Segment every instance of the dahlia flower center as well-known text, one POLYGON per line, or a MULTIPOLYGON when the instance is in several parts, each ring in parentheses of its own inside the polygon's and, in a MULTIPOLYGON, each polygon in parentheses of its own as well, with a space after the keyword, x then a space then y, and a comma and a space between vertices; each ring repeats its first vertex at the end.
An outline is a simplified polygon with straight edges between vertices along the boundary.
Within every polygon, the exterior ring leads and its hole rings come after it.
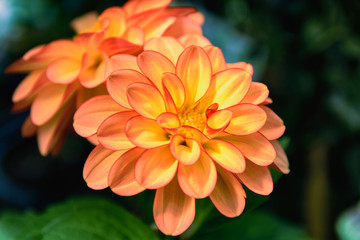
POLYGON ((206 122, 206 118, 205 114, 201 113, 195 109, 186 109, 183 111, 178 112, 178 115, 181 125, 184 125, 191 126, 198 129, 199 131, 203 131, 205 127, 206 122))

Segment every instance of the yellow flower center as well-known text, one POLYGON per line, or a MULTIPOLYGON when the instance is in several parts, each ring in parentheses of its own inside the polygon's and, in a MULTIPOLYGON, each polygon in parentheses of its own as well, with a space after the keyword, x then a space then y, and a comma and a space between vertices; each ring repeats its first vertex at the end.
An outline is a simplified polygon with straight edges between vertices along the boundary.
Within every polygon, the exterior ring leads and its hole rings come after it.
POLYGON ((178 112, 178 116, 181 123, 181 125, 185 125, 194 127, 198 129, 198 130, 202 132, 204 130, 206 122, 206 117, 204 113, 200 113, 196 108, 190 108, 192 109, 187 109, 178 112))

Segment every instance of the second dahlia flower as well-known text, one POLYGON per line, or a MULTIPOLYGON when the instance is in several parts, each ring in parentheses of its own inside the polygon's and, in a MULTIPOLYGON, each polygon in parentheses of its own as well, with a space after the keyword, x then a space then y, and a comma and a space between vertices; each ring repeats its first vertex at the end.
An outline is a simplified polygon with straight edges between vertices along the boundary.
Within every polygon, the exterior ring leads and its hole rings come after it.
MULTIPOLYGON (((12 110, 16 112, 31 109, 30 115, 25 121, 22 128, 22 135, 26 137, 37 134, 39 149, 42 155, 55 154, 59 151, 67 132, 70 128, 74 112, 80 104, 94 96, 106 94, 105 81, 105 68, 107 60, 113 55, 121 53, 131 55, 137 55, 142 51, 144 42, 154 37, 167 36, 179 37, 188 34, 201 34, 202 15, 193 8, 189 7, 169 7, 171 0, 130 0, 122 7, 112 7, 107 9, 101 14, 90 13, 76 19, 71 23, 77 34, 73 39, 66 39, 54 41, 46 45, 36 47, 27 52, 22 58, 10 65, 7 69, 7 73, 29 73, 16 89, 13 96, 14 104, 12 110)), ((92 142, 97 143, 96 138, 88 138, 92 142)), ((126 66, 126 58, 122 64, 126 66)))
POLYGON ((195 199, 209 197, 217 209, 226 217, 234 217, 241 214, 245 206, 245 193, 243 185, 256 193, 266 195, 272 191, 273 185, 269 167, 273 167, 285 173, 289 171, 286 156, 276 139, 282 135, 285 129, 282 120, 269 108, 265 104, 269 103, 267 87, 261 83, 252 82, 252 66, 244 63, 227 64, 220 50, 212 46, 197 46, 193 45, 186 47, 173 38, 158 38, 150 40, 144 47, 145 51, 139 55, 131 68, 112 71, 107 80, 107 88, 110 96, 105 95, 93 98, 83 104, 76 113, 74 119, 75 130, 82 135, 91 135, 95 133, 100 144, 90 154, 85 164, 83 174, 88 186, 94 189, 102 189, 109 186, 115 194, 126 196, 134 195, 147 189, 156 189, 153 211, 155 223, 163 233, 171 235, 182 234, 191 224, 195 215, 195 199))

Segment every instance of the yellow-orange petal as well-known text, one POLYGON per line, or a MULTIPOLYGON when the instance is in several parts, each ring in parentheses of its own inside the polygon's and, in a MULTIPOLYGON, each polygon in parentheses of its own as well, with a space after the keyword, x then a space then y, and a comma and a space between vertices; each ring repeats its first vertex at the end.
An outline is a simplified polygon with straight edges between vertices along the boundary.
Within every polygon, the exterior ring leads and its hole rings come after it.
POLYGON ((245 71, 249 72, 250 75, 253 75, 253 69, 252 65, 245 62, 238 62, 236 63, 229 63, 227 64, 228 68, 239 68, 245 70, 245 71))
POLYGON ((12 63, 11 65, 6 68, 5 73, 26 73, 30 71, 36 70, 43 69, 47 67, 49 63, 48 61, 30 60, 27 61, 22 58, 21 58, 12 63))
POLYGON ((258 131, 261 133, 268 139, 270 140, 274 140, 282 136, 285 130, 285 127, 281 118, 273 111, 269 108, 265 106, 261 106, 261 108, 265 111, 267 116, 267 120, 264 126, 258 131))
POLYGON ((170 144, 170 149, 173 156, 180 162, 184 165, 191 165, 198 161, 201 152, 199 143, 195 140, 190 138, 185 138, 181 135, 177 134, 172 137, 170 144))
POLYGON ((221 50, 217 47, 211 45, 204 47, 204 49, 209 57, 210 60, 212 65, 213 73, 214 74, 216 73, 224 70, 227 69, 226 60, 225 62, 224 56, 221 50))
MULTIPOLYGON (((197 17, 192 14, 190 15, 195 17, 192 20, 189 15, 185 15, 187 14, 183 11, 190 11, 192 10, 188 7, 175 7, 170 10, 174 10, 178 11, 180 16, 177 16, 175 22, 164 32, 163 36, 171 36, 177 38, 181 37, 185 34, 202 35, 201 23, 197 22, 197 21, 201 19, 197 17)), ((186 46, 195 45, 197 44, 195 44, 190 44, 186 46)), ((202 16, 200 13, 198 16, 202 16)), ((169 9, 168 7, 167 10, 169 9)), ((195 10, 194 8, 193 11, 195 10)))
POLYGON ((242 173, 237 174, 237 175, 243 184, 252 191, 258 194, 265 195, 267 195, 271 193, 273 189, 273 183, 271 174, 269 169, 265 166, 259 166, 255 164, 250 161, 246 161, 246 168, 244 172, 242 173))
POLYGON ((104 76, 106 64, 106 60, 102 60, 98 66, 98 67, 95 68, 91 67, 84 69, 82 69, 82 71, 79 75, 79 80, 82 86, 83 86, 86 88, 94 88, 105 82, 105 80, 106 80, 104 76))
POLYGON ((186 34, 182 36, 177 39, 186 47, 193 45, 203 47, 210 45, 211 45, 211 42, 203 36, 198 34, 186 34))
POLYGON ((232 118, 232 112, 228 110, 221 110, 219 111, 215 111, 208 117, 206 127, 204 131, 205 134, 209 136, 216 134, 226 128, 229 124, 232 118))
POLYGON ((249 103, 257 105, 263 103, 267 98, 269 94, 269 91, 266 85, 262 83, 256 82, 252 82, 248 92, 244 98, 241 102, 242 103, 249 103))
POLYGON ((107 25, 106 33, 107 37, 121 37, 123 34, 126 28, 126 24, 125 13, 123 9, 119 7, 111 7, 107 9, 97 18, 99 19, 100 23, 108 22, 108 27, 107 25))
POLYGON ((33 102, 30 115, 32 120, 35 125, 41 125, 48 121, 58 111, 61 106, 63 102, 66 90, 68 86, 60 84, 52 84, 43 88, 38 94, 33 102))
POLYGON ((63 57, 65 58, 60 58, 51 63, 48 67, 46 71, 46 74, 49 79, 50 80, 55 83, 66 84, 67 84, 75 80, 78 76, 80 72, 81 68, 81 61, 74 59, 63 57))
POLYGON ((178 184, 178 183, 175 177, 174 180, 164 187, 157 190, 154 201, 153 212, 155 222, 158 227, 164 234, 169 235, 178 235, 182 233, 190 226, 194 219, 195 215, 195 199, 190 197, 183 193, 178 184))
POLYGON ((118 158, 112 166, 109 173, 108 178, 108 184, 112 191, 117 194, 123 196, 131 196, 141 192, 146 189, 141 186, 136 182, 135 177, 135 168, 136 162, 141 155, 144 151, 144 149, 138 148, 132 148, 123 154, 118 158))
POLYGON ((162 146, 146 150, 139 158, 136 164, 135 169, 135 178, 138 183, 145 188, 150 189, 157 189, 163 187, 169 183, 174 177, 178 167, 178 163, 172 155, 169 148, 169 144, 164 146, 162 146))
POLYGON ((107 82, 106 86, 110 96, 118 103, 122 106, 128 108, 128 109, 132 109, 132 108, 128 101, 127 92, 128 86, 134 83, 149 83, 150 85, 150 82, 144 75, 137 71, 128 69, 124 69, 122 70, 118 70, 111 73, 107 80, 107 82))
POLYGON ((137 64, 137 59, 135 56, 127 54, 119 54, 113 56, 107 61, 105 71, 105 78, 108 78, 111 73, 117 70, 124 69, 131 69, 140 72, 140 70, 137 64))
POLYGON ((115 37, 111 37, 102 41, 100 46, 98 48, 107 54, 107 56, 112 56, 118 54, 137 54, 141 52, 142 46, 140 46, 125 40, 121 38, 115 37))
POLYGON ((232 112, 232 118, 230 123, 225 130, 227 132, 236 135, 247 135, 253 133, 257 131, 263 127, 266 121, 266 113, 259 107, 255 105, 249 104, 239 104, 226 109, 232 112))
POLYGON ((209 156, 221 166, 227 170, 234 173, 240 173, 244 171, 245 169, 245 161, 244 157, 240 151, 233 145, 225 141, 216 139, 211 139, 213 140, 206 141, 203 145, 204 150, 209 154, 209 156))
POLYGON ((158 38, 153 38, 146 42, 144 46, 144 50, 150 50, 161 53, 165 56, 170 59, 173 64, 176 64, 178 58, 181 53, 184 49, 184 48, 181 43, 174 38, 172 37, 162 37, 158 38))
POLYGON ((110 170, 114 163, 120 156, 126 152, 126 150, 120 151, 114 151, 106 149, 101 145, 97 145, 93 150, 88 157, 85 163, 83 171, 83 177, 89 187, 96 190, 101 189, 108 187, 108 175, 110 170))
POLYGON ((128 110, 118 104, 108 95, 103 95, 94 97, 83 103, 75 113, 73 126, 75 130, 80 136, 84 137, 88 137, 96 133, 99 127, 104 120, 115 113, 124 111, 128 110))
POLYGON ((249 73, 243 70, 239 69, 227 69, 214 75, 212 79, 211 84, 208 90, 200 102, 201 106, 200 109, 205 109, 209 106, 214 103, 218 104, 219 109, 223 109, 237 104, 242 100, 247 93, 249 89, 251 82, 251 77, 249 73))
POLYGON ((198 161, 192 165, 184 165, 180 163, 178 170, 178 176, 177 174, 179 184, 184 193, 191 197, 196 198, 204 198, 208 196, 213 190, 216 184, 217 174, 215 165, 210 157, 206 153, 202 152, 198 161))
POLYGON ((272 166, 276 169, 280 171, 285 174, 287 174, 290 172, 289 168, 289 164, 288 159, 284 150, 278 141, 275 140, 271 141, 276 151, 276 157, 272 166))
POLYGON ((245 192, 241 184, 237 179, 235 175, 225 170, 220 167, 217 167, 217 181, 216 185, 214 189, 210 195, 211 200, 220 213, 227 217, 234 217, 239 216, 242 212, 245 206, 245 192))
POLYGON ((127 87, 127 95, 129 103, 136 112, 143 116, 148 118, 155 119, 162 113, 166 112, 165 102, 160 92, 156 88, 151 85, 143 83, 134 83, 127 87))
POLYGON ((82 53, 81 49, 74 41, 70 40, 56 40, 46 45, 35 55, 31 57, 31 60, 40 61, 52 61, 58 58, 63 57, 67 57, 80 60, 82 55, 82 53))
POLYGON ((162 79, 164 94, 168 111, 174 110, 176 112, 175 108, 179 108, 183 105, 185 98, 185 90, 184 86, 181 81, 175 74, 171 73, 164 73, 162 79))
POLYGON ((34 88, 41 82, 44 82, 44 78, 43 73, 44 75, 44 70, 35 70, 26 76, 18 86, 15 91, 12 97, 12 101, 14 102, 18 102, 24 99, 30 95, 34 92, 38 90, 38 88, 34 88))
POLYGON ((145 1, 141 0, 132 0, 127 2, 126 2, 123 7, 123 8, 127 14, 127 16, 135 15, 136 14, 158 8, 163 8, 170 4, 171 0, 149 0, 145 1))
POLYGON ((209 88, 212 74, 212 70, 210 61, 205 51, 200 47, 195 46, 191 46, 186 48, 179 57, 176 67, 176 72, 177 76, 181 79, 184 85, 186 96, 185 104, 191 105, 201 98, 209 88))
POLYGON ((126 135, 130 141, 134 144, 139 147, 146 148, 152 148, 164 145, 170 143, 169 134, 162 129, 156 122, 155 120, 149 119, 141 116, 137 116, 130 119, 126 124, 125 129, 126 135))
POLYGON ((170 131, 175 130, 180 127, 181 124, 179 119, 177 115, 173 113, 166 112, 159 115, 156 120, 157 124, 165 130, 169 130, 170 131))
POLYGON ((132 26, 128 28, 122 37, 126 40, 134 44, 141 46, 144 44, 145 34, 142 28, 141 28, 137 26, 132 26))
POLYGON ((112 115, 103 121, 99 128, 97 132, 98 140, 105 148, 112 150, 122 150, 131 148, 135 147, 127 138, 125 132, 125 126, 128 120, 133 117, 138 115, 135 111, 125 111, 124 112, 120 112, 112 115))
POLYGON ((98 15, 96 12, 90 12, 78 17, 71 21, 71 27, 79 34, 85 32, 90 32, 94 24, 96 23, 98 15))
POLYGON ((141 70, 155 85, 162 94, 163 92, 162 85, 162 81, 163 73, 168 72, 174 73, 175 71, 175 67, 174 65, 168 58, 161 54, 157 52, 153 51, 145 51, 140 54, 139 55, 137 60, 138 64, 138 65, 141 70))
POLYGON ((161 37, 166 30, 175 22, 176 18, 172 16, 163 16, 165 17, 160 17, 156 18, 152 21, 147 24, 143 29, 145 34, 145 41, 149 40, 149 39, 157 37, 161 37))
POLYGON ((257 132, 252 134, 243 136, 229 135, 218 137, 218 138, 228 142, 236 146, 245 157, 250 160, 256 164, 260 166, 267 166, 271 164, 274 160, 276 156, 275 150, 271 143, 260 133, 257 132))

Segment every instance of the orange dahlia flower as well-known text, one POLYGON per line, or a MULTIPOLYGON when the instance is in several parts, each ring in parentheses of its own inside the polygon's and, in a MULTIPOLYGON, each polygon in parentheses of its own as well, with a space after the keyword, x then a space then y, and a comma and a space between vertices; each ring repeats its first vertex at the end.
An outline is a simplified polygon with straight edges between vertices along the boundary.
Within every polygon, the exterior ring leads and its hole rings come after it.
POLYGON ((263 105, 269 103, 267 87, 263 83, 252 82, 252 66, 245 63, 227 64, 219 48, 209 45, 203 41, 197 41, 201 46, 185 46, 195 42, 193 38, 182 39, 182 43, 171 37, 153 38, 145 44, 144 51, 137 58, 133 58, 126 69, 114 70, 115 62, 120 56, 114 56, 109 62, 110 73, 107 82, 108 95, 99 96, 86 101, 74 115, 74 129, 81 135, 86 137, 96 134, 99 143, 88 157, 82 174, 89 187, 96 189, 111 188, 114 193, 125 196, 134 195, 146 189, 156 189, 153 211, 155 222, 163 233, 171 235, 182 234, 191 224, 195 215, 195 199, 209 197, 217 209, 225 216, 232 217, 240 215, 244 209, 246 196, 242 184, 257 194, 267 195, 273 190, 273 184, 269 167, 273 167, 285 173, 289 173, 287 157, 276 139, 282 135, 285 129, 282 121, 271 109, 263 105))
MULTIPOLYGON (((201 34, 202 15, 193 8, 189 7, 168 7, 170 0, 133 0, 128 2, 122 7, 113 7, 106 10, 99 16, 94 13, 87 14, 73 21, 72 25, 78 34, 71 40, 58 40, 45 45, 36 47, 27 52, 21 59, 15 62, 7 68, 6 73, 29 73, 14 92, 13 99, 14 105, 12 110, 16 112, 31 108, 31 112, 22 127, 23 136, 28 137, 37 134, 40 152, 45 156, 49 153, 56 154, 59 150, 69 128, 70 130, 73 115, 78 106, 91 97, 102 94, 106 94, 105 81, 105 68, 107 60, 113 55, 118 53, 137 55, 142 51, 144 42, 152 38, 165 35, 179 37, 185 34, 201 34)), ((97 144, 96 138, 88 139, 97 144)))

